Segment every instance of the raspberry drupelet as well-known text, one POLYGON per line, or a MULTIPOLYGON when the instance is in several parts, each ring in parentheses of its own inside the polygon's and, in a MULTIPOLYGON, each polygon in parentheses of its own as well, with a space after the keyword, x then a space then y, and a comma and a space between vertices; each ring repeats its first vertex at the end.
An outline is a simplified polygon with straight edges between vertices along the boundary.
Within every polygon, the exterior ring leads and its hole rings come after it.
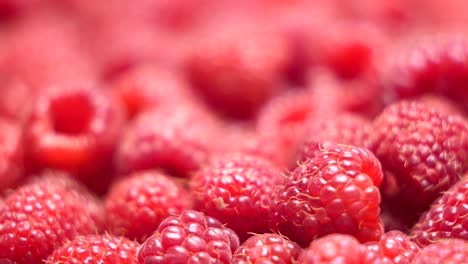
POLYGON ((83 180, 91 178, 95 181, 103 181, 109 177, 111 166, 112 155, 119 139, 123 124, 123 116, 121 106, 110 98, 105 92, 96 88, 86 88, 85 84, 81 84, 62 88, 57 87, 42 95, 37 99, 25 128, 25 143, 28 147, 26 152, 30 171, 37 172, 45 168, 54 169, 65 171, 83 180))
POLYGON ((118 237, 106 234, 104 235, 98 235, 78 236, 67 242, 62 246, 58 248, 49 256, 45 262, 47 264, 66 264, 89 263, 118 264, 137 264, 139 263, 136 257, 139 244, 124 237, 118 237))
POLYGON ((383 227, 380 218, 380 196, 379 187, 382 180, 382 174, 380 163, 370 151, 362 147, 358 147, 342 145, 320 145, 314 157, 301 164, 286 178, 273 199, 271 222, 271 228, 303 246, 307 246, 313 239, 335 232, 353 235, 362 242, 379 240, 383 232, 383 227))
POLYGON ((248 233, 261 233, 268 232, 268 216, 269 214, 275 187, 282 181, 281 171, 277 168, 269 161, 259 157, 242 154, 225 154, 214 158, 211 162, 195 174, 191 181, 190 185, 194 200, 195 209, 199 210, 210 216, 214 217, 232 229, 238 234, 241 241, 245 240, 249 235, 248 233))
POLYGON ((253 264, 270 263, 274 264, 278 263, 287 264, 292 264, 296 262, 302 250, 299 245, 280 235, 272 233, 265 233, 263 234, 257 234, 252 236, 245 241, 234 253, 232 264, 253 264))
POLYGON ((233 252, 239 247, 239 240, 235 232, 230 229, 223 226, 221 222, 200 212, 191 210, 187 210, 178 215, 170 216, 163 220, 152 236, 147 239, 141 246, 138 252, 138 259, 140 263, 151 264, 185 264, 208 263, 230 264, 232 259, 233 252))
POLYGON ((107 217, 107 229, 116 235, 123 235, 129 238, 142 242, 153 233, 163 219, 169 216, 191 208, 191 198, 186 190, 171 178, 165 174, 155 171, 143 171, 134 173, 114 182, 105 198, 105 214, 107 217))

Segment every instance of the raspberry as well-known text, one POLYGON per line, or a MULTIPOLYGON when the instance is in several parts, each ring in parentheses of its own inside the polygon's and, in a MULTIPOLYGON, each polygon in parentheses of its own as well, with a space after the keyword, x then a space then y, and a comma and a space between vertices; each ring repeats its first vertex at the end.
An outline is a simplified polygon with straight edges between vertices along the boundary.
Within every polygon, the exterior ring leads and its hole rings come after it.
POLYGON ((113 184, 105 198, 105 212, 108 222, 108 228, 113 234, 120 235, 124 235, 129 238, 142 242, 153 233, 162 220, 170 215, 176 214, 191 207, 191 201, 188 193, 172 179, 161 173, 154 171, 145 171, 136 173, 125 178, 119 180, 113 184))
POLYGON ((269 101, 261 110, 258 116, 256 124, 257 133, 262 137, 270 137, 279 144, 279 152, 284 153, 283 155, 287 158, 289 164, 296 153, 300 143, 304 137, 306 124, 310 122, 319 115, 316 108, 316 98, 306 91, 297 91, 289 92, 276 97, 269 101))
POLYGON ((107 235, 98 235, 78 236, 57 249, 50 255, 45 263, 50 264, 58 264, 87 263, 91 262, 102 263, 129 264, 138 264, 137 256, 138 244, 123 237, 117 237, 105 234, 107 235))
POLYGON ((232 253, 239 247, 239 240, 236 234, 230 229, 223 226, 219 221, 200 212, 191 210, 187 210, 176 216, 170 216, 161 222, 154 234, 145 241, 140 248, 138 254, 138 260, 142 263, 153 264, 151 263, 172 264, 197 263, 214 263, 227 264, 231 263, 232 253))
MULTIPOLYGON (((414 258, 420 250, 419 246, 410 240, 408 236, 403 233, 399 231, 391 231, 385 234, 384 234, 378 244, 382 251, 382 257, 390 259, 394 263, 396 264, 411 263, 414 258)), ((375 243, 374 241, 369 243, 375 243)))
POLYGON ((104 207, 102 201, 93 193, 84 185, 71 175, 65 172, 57 171, 52 171, 48 170, 43 172, 28 179, 27 184, 36 184, 50 186, 55 186, 77 194, 79 196, 85 200, 85 204, 91 215, 93 219, 96 224, 98 231, 104 230, 105 226, 105 221, 106 217, 104 213, 104 207))
POLYGON ((288 237, 302 246, 306 246, 313 239, 335 232, 353 235, 363 242, 379 240, 383 230, 382 224, 379 217, 380 211, 380 195, 378 187, 382 179, 382 174, 379 162, 370 151, 364 148, 344 145, 320 145, 319 150, 314 157, 299 165, 283 182, 273 200, 271 223, 273 229, 288 237))
POLYGON ((42 263, 54 250, 67 240, 71 240, 78 235, 85 235, 90 234, 96 231, 96 224, 90 211, 86 206, 86 199, 76 193, 68 190, 59 186, 44 184, 32 184, 19 188, 4 200, 4 204, 0 209, 0 261, 9 261, 21 263, 42 263))
POLYGON ((161 169, 169 173, 167 174, 184 177, 189 177, 194 172, 199 169, 201 165, 207 162, 209 157, 215 148, 213 140, 218 138, 219 129, 217 120, 205 109, 191 105, 182 105, 175 112, 173 107, 164 107, 143 113, 129 125, 117 152, 117 169, 120 175, 130 174, 135 171, 153 169, 161 169))
POLYGON ((302 249, 298 245, 287 238, 277 234, 266 233, 264 234, 258 234, 251 237, 246 240, 234 253, 232 264, 250 264, 273 263, 279 263, 290 264, 295 263, 302 249))
POLYGON ((331 234, 312 241, 308 247, 304 249, 300 255, 297 264, 314 264, 319 263, 323 264, 332 263, 362 263, 364 256, 363 248, 357 239, 350 235, 338 234, 331 234))
POLYGON ((433 94, 425 94, 421 96, 416 98, 415 99, 415 100, 430 107, 435 108, 439 111, 448 115, 458 115, 463 116, 463 110, 458 106, 457 106, 455 101, 447 97, 440 96, 433 94))
POLYGON ((453 186, 433 203, 430 209, 423 214, 418 222, 413 229, 411 233, 413 240, 423 247, 444 238, 458 238, 468 240, 468 221, 467 217, 468 211, 468 177, 465 177, 453 186))
POLYGON ((195 209, 199 210, 219 220, 237 233, 242 241, 248 237, 248 232, 261 233, 268 231, 268 217, 275 186, 279 184, 282 178, 279 170, 270 162, 259 157, 251 156, 243 154, 228 154, 216 158, 193 176, 190 184, 194 199, 195 209))
POLYGON ((465 85, 468 81, 468 40, 461 35, 447 35, 438 35, 422 38, 409 48, 405 44, 405 51, 396 50, 394 54, 390 54, 390 60, 386 63, 382 78, 384 83, 388 88, 394 98, 408 98, 417 96, 426 93, 435 93, 447 96, 458 102, 464 107, 465 111, 468 110, 468 93, 466 93, 465 85))
POLYGON ((422 249, 416 257, 412 263, 415 264, 435 264, 440 263, 453 264, 464 263, 468 258, 468 243, 466 240, 458 239, 444 239, 422 249))
POLYGON ((360 116, 349 113, 344 113, 336 116, 324 119, 320 119, 315 122, 311 122, 307 125, 305 140, 300 147, 298 160, 303 162, 315 155, 317 145, 318 142, 327 142, 333 144, 341 144, 357 146, 364 146, 366 137, 370 130, 370 122, 360 116))
POLYGON ((161 107, 161 105, 173 105, 177 103, 182 103, 181 101, 189 98, 190 94, 188 84, 174 72, 169 71, 156 66, 141 66, 121 75, 112 85, 114 92, 125 107, 128 117, 131 119, 139 113, 151 108, 161 107))
POLYGON ((425 210, 435 198, 439 196, 440 192, 446 191, 449 187, 459 180, 460 176, 466 171, 468 162, 468 123, 460 117, 446 115, 421 103, 409 101, 402 101, 389 106, 377 117, 372 126, 372 133, 370 133, 370 148, 380 160, 385 173, 384 183, 382 187, 383 194, 386 200, 398 205, 401 200, 401 206, 414 209, 407 212, 421 211, 425 210))
POLYGON ((261 105, 282 88, 278 85, 287 67, 289 55, 287 44, 279 35, 267 30, 254 30, 251 24, 244 27, 236 26, 234 30, 224 30, 222 34, 213 34, 209 32, 208 37, 204 38, 190 53, 185 63, 185 69, 188 77, 196 90, 208 104, 215 108, 217 112, 229 117, 240 118, 250 118, 254 116, 261 105), (270 48, 265 49, 266 45, 270 48))
POLYGON ((24 175, 23 166, 24 166, 23 153, 23 146, 21 140, 21 129, 19 125, 13 122, 11 122, 5 119, 0 119, 0 195, 9 188, 15 187, 24 175))
POLYGON ((45 168, 49 168, 66 171, 73 175, 82 179, 100 177, 97 181, 103 181, 107 176, 114 150, 122 128, 122 114, 119 105, 109 99, 106 94, 99 90, 86 88, 72 87, 61 89, 56 89, 39 97, 34 107, 25 129, 25 143, 28 147, 27 152, 30 168, 34 171, 39 171, 45 168))

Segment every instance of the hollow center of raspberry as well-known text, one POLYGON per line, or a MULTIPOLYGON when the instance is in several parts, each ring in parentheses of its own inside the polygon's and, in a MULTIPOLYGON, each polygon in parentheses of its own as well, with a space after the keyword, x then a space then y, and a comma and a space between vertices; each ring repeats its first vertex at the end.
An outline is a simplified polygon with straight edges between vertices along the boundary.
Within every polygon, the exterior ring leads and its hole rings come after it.
POLYGON ((51 116, 54 129, 57 133, 72 135, 74 135, 86 133, 94 113, 94 109, 89 97, 84 94, 72 94, 53 100, 51 104, 51 116))

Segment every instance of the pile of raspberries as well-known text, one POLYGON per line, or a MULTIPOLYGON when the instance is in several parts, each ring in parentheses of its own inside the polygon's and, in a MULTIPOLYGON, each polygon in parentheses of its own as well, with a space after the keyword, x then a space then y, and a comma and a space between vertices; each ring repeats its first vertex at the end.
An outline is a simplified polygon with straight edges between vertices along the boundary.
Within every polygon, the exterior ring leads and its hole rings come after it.
POLYGON ((468 1, 450 0, 357 0, 351 1, 329 0, 137 0, 87 1, 75 0, 0 0, 0 264, 398 264, 468 264, 468 16, 468 1))

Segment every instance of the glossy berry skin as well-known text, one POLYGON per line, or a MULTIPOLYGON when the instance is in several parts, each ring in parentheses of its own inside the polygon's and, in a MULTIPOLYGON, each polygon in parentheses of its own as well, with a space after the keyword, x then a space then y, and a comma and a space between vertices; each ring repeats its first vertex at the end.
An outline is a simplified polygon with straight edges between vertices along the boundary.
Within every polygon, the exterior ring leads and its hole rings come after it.
POLYGON ((146 112, 136 118, 128 127, 118 148, 116 160, 117 171, 121 175, 125 175, 137 171, 153 169, 160 169, 165 171, 172 175, 182 177, 189 177, 205 163, 207 162, 214 148, 214 143, 213 139, 217 138, 218 129, 217 121, 206 109, 191 105, 181 105, 175 112, 173 107, 165 107, 146 112))
POLYGON ((268 31, 253 29, 256 27, 249 24, 247 28, 237 26, 233 29, 225 29, 220 35, 218 30, 209 33, 197 44, 189 54, 185 63, 186 73, 194 88, 208 104, 221 113, 228 117, 244 119, 252 118, 266 101, 281 90, 278 84, 287 66, 289 55, 287 44, 279 35, 268 31), (270 46, 266 50, 265 46, 270 46))
POLYGON ((465 263, 468 258, 468 243, 466 240, 458 239, 443 239, 422 249, 420 253, 416 256, 412 264, 435 264, 439 263, 454 264, 458 264, 465 263))
POLYGON ((52 252, 64 242, 72 239, 78 235, 86 235, 96 232, 96 224, 90 211, 86 206, 86 200, 77 194, 66 189, 58 186, 43 184, 32 184, 19 188, 4 200, 4 204, 0 209, 0 260, 9 260, 13 262, 37 264, 42 263, 52 252))
POLYGON ((344 145, 319 145, 320 151, 312 158, 301 164, 286 178, 273 199, 271 222, 271 228, 303 246, 307 246, 313 239, 332 233, 341 233, 353 235, 362 242, 379 240, 383 232, 383 227, 379 216, 380 212, 380 193, 378 187, 382 179, 382 173, 379 162, 370 151, 364 148, 344 145))
POLYGON ((5 119, 0 119, 0 195, 9 188, 15 187, 24 175, 24 167, 23 146, 21 140, 21 130, 20 125, 5 119))
POLYGON ((415 242, 422 246, 426 246, 441 239, 448 238, 456 238, 468 240, 468 221, 467 217, 468 211, 468 177, 465 177, 447 191, 432 204, 429 210, 423 214, 411 232, 411 236, 415 242))
POLYGON ((364 256, 363 248, 357 239, 350 235, 338 234, 331 234, 312 241, 308 247, 304 249, 300 255, 297 264, 318 264, 346 263, 355 264, 362 263, 364 256))
POLYGON ((190 209, 191 205, 191 198, 188 193, 184 188, 166 175, 155 171, 144 171, 135 173, 117 181, 111 187, 105 198, 105 214, 107 217, 107 227, 114 235, 124 235, 130 239, 142 242, 150 236, 164 218, 179 213, 185 209, 190 209))
POLYGON ((385 176, 385 180, 382 188, 383 194, 387 199, 394 201, 404 201, 403 206, 421 211, 426 209, 440 194, 458 181, 460 176, 466 172, 468 161, 468 123, 460 117, 447 115, 423 104, 411 101, 401 101, 387 107, 376 119, 373 123, 369 141, 369 147, 381 161, 385 176))
POLYGON ((378 256, 375 260, 379 259, 381 261, 391 261, 391 263, 400 264, 404 264, 411 263, 420 250, 420 247, 412 241, 410 239, 407 235, 399 231, 391 231, 386 233, 382 236, 381 240, 377 242, 370 242, 366 244, 367 248, 369 249, 374 246, 378 247, 378 256))
POLYGON ((242 241, 249 236, 248 232, 261 233, 268 231, 268 217, 275 187, 281 182, 282 178, 280 170, 275 167, 272 163, 259 157, 241 154, 229 154, 216 157, 193 177, 190 184, 190 188, 193 194, 195 208, 219 220, 237 233, 242 241))
POLYGON ((212 263, 227 264, 231 263, 232 253, 239 247, 239 240, 236 234, 230 229, 223 226, 221 222, 200 212, 191 210, 187 210, 176 216, 170 216, 163 220, 152 236, 143 243, 138 252, 138 259, 140 263, 149 264, 179 264, 212 263))
POLYGON ((265 233, 263 234, 257 234, 252 236, 245 241, 234 253, 232 264, 259 264, 263 263, 280 264, 290 264, 295 263, 301 251, 300 246, 281 235, 270 233, 265 233))
POLYGON ((132 119, 140 113, 149 109, 158 107, 184 103, 180 100, 187 100, 191 96, 189 84, 174 71, 167 70, 156 66, 145 65, 136 68, 119 76, 111 85, 113 92, 121 103, 124 105, 128 118, 132 119))
POLYGON ((314 122, 310 122, 307 127, 307 131, 303 142, 300 147, 298 158, 299 161, 305 161, 315 155, 316 147, 318 142, 326 142, 334 144, 341 144, 357 146, 364 146, 366 137, 369 132, 371 125, 369 121, 358 115, 348 113, 344 113, 336 116, 325 119, 321 119, 314 122))
POLYGON ((136 257, 139 244, 124 237, 119 237, 106 234, 104 235, 98 235, 78 236, 57 249, 50 255, 45 263, 50 264, 67 264, 90 263, 101 263, 105 264, 109 263, 122 264, 138 264, 138 261, 136 257))
POLYGON ((65 171, 77 177, 84 179, 98 175, 102 179, 108 173, 113 153, 120 135, 123 123, 123 116, 120 106, 110 99, 108 95, 100 90, 77 85, 63 88, 55 88, 39 97, 33 107, 32 112, 25 129, 25 143, 28 147, 27 154, 30 170, 36 172, 45 168, 65 171))

